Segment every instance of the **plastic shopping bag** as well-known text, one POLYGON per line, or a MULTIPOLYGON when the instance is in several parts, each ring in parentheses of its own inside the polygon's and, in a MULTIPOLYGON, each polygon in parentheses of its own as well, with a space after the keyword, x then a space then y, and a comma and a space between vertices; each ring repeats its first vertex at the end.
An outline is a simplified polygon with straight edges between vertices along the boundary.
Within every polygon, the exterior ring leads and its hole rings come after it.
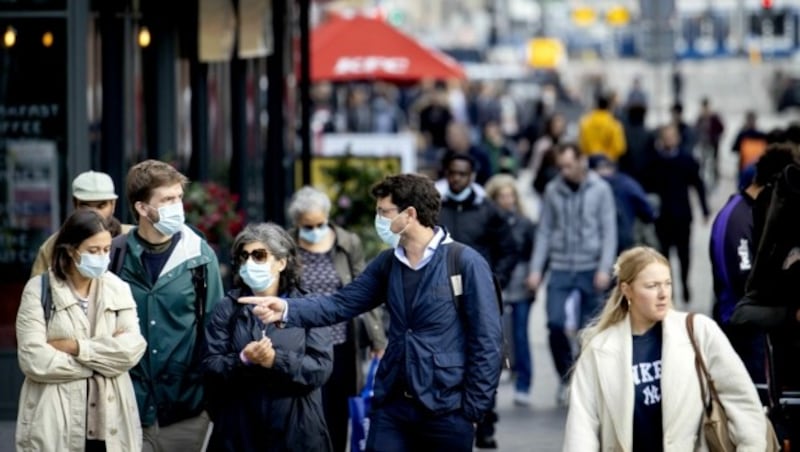
POLYGON ((366 450, 366 446, 369 430, 369 420, 368 416, 373 392, 375 375, 379 362, 379 358, 373 358, 370 364, 364 388, 358 396, 350 397, 348 401, 350 418, 351 432, 351 446, 350 450, 353 452, 362 452, 366 450))

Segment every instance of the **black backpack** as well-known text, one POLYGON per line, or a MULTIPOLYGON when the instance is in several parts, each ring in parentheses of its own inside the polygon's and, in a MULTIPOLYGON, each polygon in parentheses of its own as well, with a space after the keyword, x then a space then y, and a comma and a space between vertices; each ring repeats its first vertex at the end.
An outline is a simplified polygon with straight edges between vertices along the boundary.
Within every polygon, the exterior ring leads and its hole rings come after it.
MULTIPOLYGON (((447 257, 447 265, 451 291, 456 310, 461 313, 461 307, 463 303, 463 291, 457 290, 461 286, 461 256, 463 251, 466 246, 462 243, 454 241, 444 245, 450 247, 447 257)), ((382 264, 382 273, 388 277, 392 268, 394 249, 390 249, 382 252, 377 259, 383 259, 382 264)), ((492 279, 495 290, 498 311, 502 319, 503 311, 503 306, 502 289, 496 276, 493 274, 492 279)), ((510 368, 510 361, 507 355, 508 348, 506 338, 503 336, 503 364, 505 368, 510 368)))

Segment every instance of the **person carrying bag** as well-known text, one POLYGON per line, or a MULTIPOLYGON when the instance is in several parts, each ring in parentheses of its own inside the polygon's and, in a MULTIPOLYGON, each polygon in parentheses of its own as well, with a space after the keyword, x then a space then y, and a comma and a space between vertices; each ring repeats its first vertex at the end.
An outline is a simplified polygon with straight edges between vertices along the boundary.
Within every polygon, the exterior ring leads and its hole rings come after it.
MULTIPOLYGON (((732 442, 728 426, 728 419, 716 389, 714 381, 709 372, 695 338, 693 321, 695 314, 690 312, 686 318, 686 327, 695 355, 695 366, 699 382, 704 406, 702 422, 702 429, 709 452, 736 452, 736 447, 732 442)), ((772 424, 767 417, 766 422, 767 452, 777 452, 781 450, 772 424)))

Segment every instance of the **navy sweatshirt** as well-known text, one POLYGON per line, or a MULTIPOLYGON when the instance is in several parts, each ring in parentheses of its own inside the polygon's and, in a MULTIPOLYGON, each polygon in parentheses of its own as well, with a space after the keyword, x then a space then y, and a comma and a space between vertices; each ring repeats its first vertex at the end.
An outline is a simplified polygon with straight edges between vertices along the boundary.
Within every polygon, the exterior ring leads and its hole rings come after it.
POLYGON ((717 320, 723 324, 727 324, 738 301, 744 296, 747 279, 750 273, 754 257, 755 245, 753 241, 753 199, 743 192, 732 196, 718 214, 713 223, 710 240, 710 254, 714 279, 714 289, 718 304, 715 310, 717 320))

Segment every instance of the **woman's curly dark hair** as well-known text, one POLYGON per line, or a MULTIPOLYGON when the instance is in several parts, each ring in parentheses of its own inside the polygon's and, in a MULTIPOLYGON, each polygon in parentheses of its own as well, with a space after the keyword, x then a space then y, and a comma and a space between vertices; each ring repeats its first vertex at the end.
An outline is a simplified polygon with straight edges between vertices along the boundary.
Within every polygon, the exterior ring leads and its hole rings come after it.
POLYGON ((300 286, 301 267, 296 243, 286 230, 274 223, 252 223, 247 225, 235 238, 231 249, 235 287, 243 288, 247 287, 238 274, 242 263, 239 258, 240 253, 245 245, 254 242, 260 242, 264 244, 268 252, 277 260, 286 259, 286 266, 280 274, 279 287, 279 294, 287 294, 297 290, 300 286))

